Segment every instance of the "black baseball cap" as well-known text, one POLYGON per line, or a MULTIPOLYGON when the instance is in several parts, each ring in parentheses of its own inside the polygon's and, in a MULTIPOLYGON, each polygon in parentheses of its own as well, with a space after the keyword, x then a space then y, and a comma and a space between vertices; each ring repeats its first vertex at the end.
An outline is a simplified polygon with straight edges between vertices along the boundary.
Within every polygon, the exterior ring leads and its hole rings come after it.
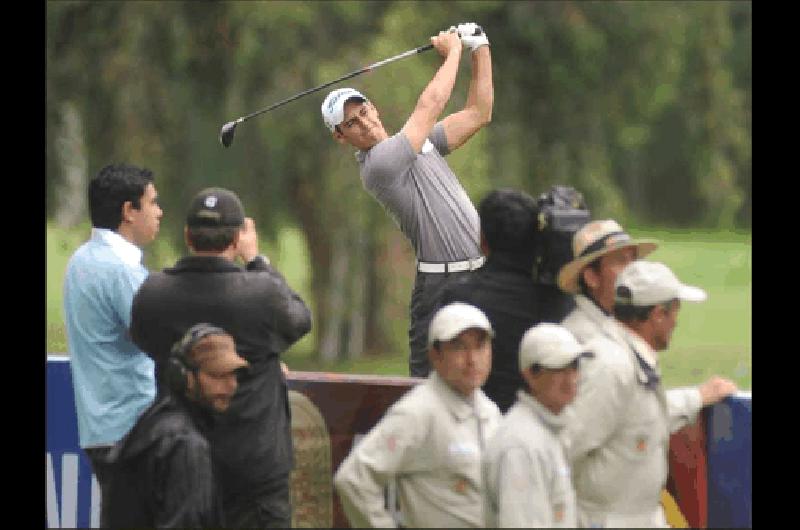
POLYGON ((187 227, 241 227, 244 222, 244 209, 240 200, 236 194, 224 188, 214 187, 204 189, 195 196, 190 205, 186 221, 187 227))

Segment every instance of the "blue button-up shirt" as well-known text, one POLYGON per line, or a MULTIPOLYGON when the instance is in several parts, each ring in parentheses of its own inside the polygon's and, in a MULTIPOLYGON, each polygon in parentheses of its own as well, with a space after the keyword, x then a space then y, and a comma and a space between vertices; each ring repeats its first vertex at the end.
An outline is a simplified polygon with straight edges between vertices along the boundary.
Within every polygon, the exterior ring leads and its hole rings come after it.
POLYGON ((131 429, 141 413, 153 401, 155 394, 154 363, 148 356, 137 348, 130 338, 129 330, 132 298, 148 274, 141 262, 142 251, 112 230, 93 228, 90 239, 75 252, 68 262, 64 285, 64 299, 65 319, 77 413, 80 444, 83 448, 113 444, 120 439, 131 429))

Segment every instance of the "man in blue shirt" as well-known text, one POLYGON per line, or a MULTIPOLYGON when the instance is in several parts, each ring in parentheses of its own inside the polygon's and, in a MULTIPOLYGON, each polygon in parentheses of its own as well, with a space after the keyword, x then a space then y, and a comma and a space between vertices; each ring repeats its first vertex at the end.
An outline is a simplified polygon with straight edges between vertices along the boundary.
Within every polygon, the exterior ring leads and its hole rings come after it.
POLYGON ((152 360, 131 341, 128 330, 133 296, 148 274, 143 264, 141 247, 153 241, 158 231, 162 212, 158 204, 151 170, 120 164, 104 167, 89 184, 88 195, 92 230, 90 239, 72 255, 67 265, 64 286, 65 320, 76 405, 80 446, 86 451, 103 494, 107 481, 106 457, 112 445, 128 433, 141 413, 151 404, 155 395, 154 367, 152 360))

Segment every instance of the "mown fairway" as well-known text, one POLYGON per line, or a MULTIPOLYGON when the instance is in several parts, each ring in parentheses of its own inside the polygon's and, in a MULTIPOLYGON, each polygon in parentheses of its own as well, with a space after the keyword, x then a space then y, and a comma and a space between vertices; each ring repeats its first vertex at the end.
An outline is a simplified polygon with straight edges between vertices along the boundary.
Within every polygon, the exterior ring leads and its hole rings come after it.
MULTIPOLYGON (((719 232, 632 230, 632 236, 658 239, 663 245, 647 258, 663 262, 672 268, 683 282, 702 287, 709 293, 708 301, 699 304, 683 303, 670 349, 661 356, 662 373, 667 387, 699 383, 714 373, 731 378, 743 389, 751 389, 752 363, 751 331, 752 327, 752 239, 750 234, 719 232)), ((88 235, 88 226, 68 232, 49 225, 47 231, 47 313, 46 353, 66 352, 61 304, 63 275, 68 257, 88 235)), ((313 357, 313 340, 307 336, 283 357, 291 369, 377 374, 407 375, 407 352, 393 352, 383 356, 340 362, 322 367, 313 357)), ((301 236, 296 231, 286 231, 270 256, 285 274, 290 284, 308 300, 309 268, 301 236)), ((164 263, 149 266, 161 267, 172 264, 174 253, 162 251, 164 263)))

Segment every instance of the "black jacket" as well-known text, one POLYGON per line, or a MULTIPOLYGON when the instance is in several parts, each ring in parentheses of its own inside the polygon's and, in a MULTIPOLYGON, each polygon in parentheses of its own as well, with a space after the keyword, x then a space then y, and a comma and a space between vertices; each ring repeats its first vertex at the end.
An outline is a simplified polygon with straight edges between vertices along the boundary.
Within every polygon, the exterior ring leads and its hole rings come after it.
POLYGON ((495 402, 504 414, 516 400, 516 391, 524 385, 519 371, 518 360, 519 344, 525 332, 534 325, 544 322, 559 323, 576 306, 573 297, 561 291, 555 286, 534 283, 531 276, 532 260, 500 252, 491 252, 483 268, 470 275, 465 275, 449 285, 442 295, 441 305, 456 301, 469 303, 481 309, 489 319, 496 334, 492 342, 492 370, 483 388, 487 396, 495 402))
POLYGON ((192 324, 207 322, 223 328, 234 337, 238 353, 251 364, 239 379, 239 386, 227 412, 220 417, 209 437, 225 504, 258 495, 259 488, 289 475, 293 462, 289 404, 286 382, 279 365, 279 355, 308 332, 311 326, 311 314, 303 300, 288 286, 280 273, 261 259, 253 260, 247 270, 223 257, 188 256, 179 260, 174 267, 150 274, 134 297, 132 308, 131 333, 133 341, 156 361, 158 372, 160 363, 168 356, 171 347, 192 324))
POLYGON ((216 489, 209 446, 202 433, 210 424, 209 413, 181 399, 165 394, 145 411, 129 433, 113 447, 109 455, 110 470, 107 497, 102 500, 111 528, 167 528, 183 527, 200 528, 224 526, 220 497, 216 489))

